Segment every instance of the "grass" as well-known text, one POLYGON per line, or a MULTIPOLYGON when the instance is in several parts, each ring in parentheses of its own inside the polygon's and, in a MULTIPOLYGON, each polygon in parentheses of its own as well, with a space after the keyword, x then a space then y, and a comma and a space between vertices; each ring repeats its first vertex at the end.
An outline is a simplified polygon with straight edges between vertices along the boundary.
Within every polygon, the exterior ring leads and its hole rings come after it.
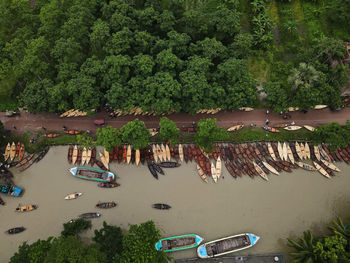
POLYGON ((256 80, 260 82, 265 82, 267 81, 267 77, 270 66, 270 64, 267 56, 259 56, 255 55, 250 57, 249 57, 247 62, 248 64, 248 69, 249 71, 256 80))

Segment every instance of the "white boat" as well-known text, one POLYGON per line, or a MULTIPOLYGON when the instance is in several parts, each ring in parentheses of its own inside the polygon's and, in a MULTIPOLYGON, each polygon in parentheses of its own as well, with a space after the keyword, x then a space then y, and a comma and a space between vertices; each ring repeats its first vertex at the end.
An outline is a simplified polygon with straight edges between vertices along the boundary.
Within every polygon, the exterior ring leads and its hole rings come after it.
POLYGON ((104 166, 108 169, 109 169, 109 163, 107 161, 105 156, 100 152, 99 153, 100 159, 104 166))
POLYGON ((160 147, 157 143, 156 147, 158 159, 162 162, 162 161, 166 161, 164 160, 163 159, 163 155, 160 147))
POLYGON ((208 242, 201 245, 197 248, 197 253, 200 258, 210 258, 217 257, 245 249, 249 248, 255 245, 259 241, 260 237, 250 233, 244 233, 227 237, 208 242))
POLYGON ((322 163, 329 168, 335 171, 340 172, 341 170, 332 163, 325 160, 321 159, 322 163))
POLYGON ((264 161, 262 161, 263 164, 268 170, 277 175, 279 175, 279 172, 273 167, 268 163, 264 161))
POLYGON ((317 160, 320 161, 321 159, 320 150, 319 152, 319 147, 318 146, 314 146, 314 153, 317 160))
POLYGON ((242 107, 240 108, 239 109, 239 110, 249 112, 249 111, 253 111, 254 109, 255 108, 247 107, 242 107))
POLYGON ((138 167, 140 160, 140 150, 138 149, 136 149, 135 154, 135 162, 138 167))
POLYGON ((132 151, 131 146, 132 145, 128 145, 127 150, 127 156, 126 154, 127 164, 129 164, 131 160, 132 151))
POLYGON ((262 178, 267 181, 269 180, 267 176, 260 166, 258 166, 253 160, 253 164, 255 169, 262 178))
POLYGON ((212 177, 215 183, 216 183, 218 178, 217 179, 216 173, 216 169, 213 163, 211 163, 211 171, 212 177))
POLYGON ((292 126, 288 126, 283 129, 293 131, 298 130, 302 128, 301 126, 293 125, 292 126))
POLYGON ((90 148, 88 148, 87 153, 86 164, 88 164, 89 163, 91 159, 92 151, 90 148))
POLYGON ((311 155, 309 146, 307 142, 305 142, 304 151, 305 149, 305 155, 307 159, 310 159, 311 155))
POLYGON ((329 174, 317 163, 315 161, 313 162, 316 168, 321 174, 330 179, 331 178, 329 174))
POLYGON ((81 166, 83 166, 87 160, 87 152, 86 147, 84 147, 82 153, 81 166))
POLYGON ((75 199, 82 195, 82 193, 78 192, 70 194, 68 194, 65 198, 65 200, 70 200, 75 199))
POLYGON ((222 169, 222 162, 220 156, 219 156, 216 163, 216 177, 219 179, 221 177, 222 169))
POLYGON ((326 105, 315 105, 314 109, 319 110, 319 109, 323 109, 329 107, 326 105))
MULTIPOLYGON (((108 164, 109 162, 109 153, 104 147, 104 156, 107 163, 108 164)), ((108 168, 108 165, 106 166, 105 164, 106 168, 108 168)))
POLYGON ((183 148, 181 144, 179 144, 178 148, 179 146, 179 157, 182 162, 183 162, 184 157, 183 154, 183 148))
POLYGON ((283 157, 285 161, 288 161, 288 150, 286 142, 284 142, 283 145, 282 150, 283 148, 283 157))
POLYGON ((302 161, 303 159, 303 154, 300 147, 299 143, 296 141, 295 144, 295 146, 297 154, 302 161))
POLYGON ((236 131, 244 127, 244 125, 233 125, 235 126, 231 126, 231 127, 226 130, 228 131, 236 131))
POLYGON ((287 148, 287 151, 289 159, 291 162, 292 163, 294 164, 295 162, 293 154, 290 147, 288 143, 286 144, 287 148))
POLYGON ((154 162, 157 162, 158 156, 157 150, 155 145, 153 143, 152 148, 153 154, 154 162))
POLYGON ((278 142, 278 146, 277 146, 280 159, 283 160, 284 160, 283 151, 282 146, 280 142, 278 142))
POLYGON ((304 129, 305 128, 308 130, 313 132, 315 129, 314 127, 308 125, 304 125, 304 129))
POLYGON ((277 159, 273 149, 270 142, 269 144, 268 142, 267 147, 268 145, 268 150, 270 154, 270 155, 275 162, 276 160, 277 159))
POLYGON ((297 107, 289 107, 288 110, 290 112, 298 111, 300 109, 297 107))
POLYGON ((305 152, 305 148, 303 143, 300 143, 300 149, 301 155, 304 157, 301 159, 307 159, 306 153, 305 152))
POLYGON ((165 162, 167 159, 166 149, 164 145, 165 144, 161 144, 161 147, 163 159, 165 162))
POLYGON ((309 171, 316 171, 317 169, 311 165, 298 161, 299 162, 296 162, 297 165, 302 168, 309 171))
POLYGON ((168 144, 166 144, 166 157, 169 162, 171 160, 171 156, 170 151, 168 144))

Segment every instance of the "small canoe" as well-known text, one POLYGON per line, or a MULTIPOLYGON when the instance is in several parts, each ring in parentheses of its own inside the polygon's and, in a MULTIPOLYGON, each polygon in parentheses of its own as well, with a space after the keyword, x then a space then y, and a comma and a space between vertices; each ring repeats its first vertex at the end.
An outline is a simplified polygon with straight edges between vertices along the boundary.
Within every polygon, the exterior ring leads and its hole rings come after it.
POLYGON ((90 162, 92 154, 92 151, 89 147, 87 151, 86 164, 88 164, 90 162))
POLYGON ((81 196, 83 194, 79 192, 75 192, 77 193, 68 194, 65 198, 65 200, 70 200, 75 199, 81 196))
POLYGON ((17 167, 19 167, 26 164, 28 162, 33 158, 34 154, 30 154, 28 155, 21 160, 16 166, 17 167))
POLYGON ((25 212, 34 210, 38 208, 38 206, 36 205, 25 205, 23 206, 19 206, 14 210, 17 212, 25 212))
POLYGON ((333 164, 332 163, 325 160, 321 159, 321 162, 326 166, 331 169, 335 171, 340 172, 341 170, 333 164))
POLYGON ((179 148, 179 157, 182 163, 184 159, 183 153, 183 149, 182 144, 179 144, 178 148, 179 146, 178 150, 179 148))
POLYGON ((263 164, 268 170, 277 175, 279 175, 279 173, 276 169, 266 162, 264 161, 262 161, 263 164))
POLYGON ((302 168, 309 171, 314 171, 318 170, 314 167, 310 165, 299 161, 300 162, 296 162, 297 165, 302 168))
POLYGON ((15 234, 20 233, 26 230, 26 228, 24 227, 14 227, 16 228, 12 228, 6 231, 7 234, 15 234))
POLYGON ((159 203, 155 203, 157 204, 153 204, 152 207, 156 209, 163 210, 167 210, 171 208, 171 206, 167 204, 159 203))
POLYGON ((316 162, 315 161, 313 162, 317 170, 324 176, 330 179, 331 178, 329 174, 316 162))
POLYGON ((152 147, 153 154, 154 162, 157 162, 158 156, 158 154, 156 146, 153 144, 152 147))
POLYGON ((289 107, 288 110, 290 112, 298 111, 300 109, 297 107, 289 107))
POLYGON ((253 111, 254 109, 255 108, 247 107, 240 107, 239 110, 249 112, 249 111, 253 111))
POLYGON ((7 160, 10 156, 11 150, 11 146, 9 142, 6 147, 4 157, 4 161, 8 161, 7 160))
POLYGON ((110 162, 109 157, 109 153, 104 147, 104 155, 107 165, 105 165, 108 169, 109 160, 110 162))
POLYGON ((268 126, 267 128, 268 130, 269 131, 273 133, 278 133, 281 131, 273 127, 268 126))
POLYGON ((197 253, 200 258, 207 258, 218 257, 227 254, 249 248, 255 245, 259 241, 260 237, 250 233, 244 233, 219 239, 205 243, 201 245, 197 248, 197 253))
POLYGON ((106 209, 116 207, 117 204, 114 202, 100 202, 96 204, 96 207, 99 208, 106 209))
POLYGON ((293 153, 288 143, 287 145, 286 143, 287 151, 289 159, 293 165, 295 163, 295 159, 294 158, 293 153))
POLYGON ((100 217, 101 215, 100 213, 92 212, 90 213, 84 213, 80 215, 79 214, 79 218, 87 219, 91 219, 100 217))
POLYGON ((155 245, 155 246, 158 251, 169 252, 177 251, 196 247, 203 241, 203 238, 197 235, 193 234, 188 234, 184 235, 178 236, 164 238, 159 240, 155 245))
POLYGON ((296 152, 300 159, 303 160, 304 155, 303 154, 301 150, 301 148, 298 142, 296 140, 295 144, 296 152))
POLYGON ((91 166, 93 166, 96 160, 96 149, 94 146, 91 151, 91 159, 90 160, 91 166))
POLYGON ((138 165, 140 161, 140 150, 138 149, 136 149, 135 154, 135 161, 136 165, 138 165))
POLYGON ((307 157, 305 151, 305 147, 303 143, 300 143, 300 151, 303 157, 302 159, 307 159, 307 157))
POLYGON ((160 146, 157 144, 156 146, 157 156, 160 161, 165 161, 163 158, 163 156, 160 146))
POLYGON ((167 143, 166 146, 166 157, 169 162, 171 160, 171 156, 170 149, 167 143))
POLYGON ((75 145, 73 150, 72 161, 73 166, 76 162, 78 155, 78 150, 77 145, 75 145))
POLYGON ((22 143, 19 151, 18 160, 21 161, 24 155, 25 149, 24 144, 22 143))
POLYGON ((308 130, 313 132, 315 129, 314 127, 308 125, 304 125, 304 128, 308 130))
POLYGON ((55 138, 59 136, 61 134, 48 133, 50 134, 45 134, 42 136, 49 138, 55 138))
POLYGON ((16 150, 16 146, 14 142, 13 142, 11 146, 10 157, 10 161, 13 161, 14 157, 15 159, 16 150))
POLYGON ((154 167, 153 163, 149 162, 148 162, 147 166, 148 165, 149 170, 153 176, 154 178, 158 180, 158 176, 157 172, 154 167))
POLYGON ((288 161, 288 150, 286 142, 284 142, 282 146, 283 152, 283 157, 285 161, 288 161))
POLYGON ((100 159, 104 166, 108 169, 109 169, 108 165, 109 165, 107 161, 105 156, 100 152, 99 153, 100 159))
POLYGON ((269 143, 267 144, 269 153, 273 160, 276 161, 276 159, 277 159, 273 149, 271 145, 271 143, 269 143))
POLYGON ((156 165, 159 165, 160 167, 169 168, 173 168, 178 167, 182 164, 175 162, 168 161, 164 162, 161 162, 156 165))
POLYGON ((262 178, 267 181, 269 180, 267 176, 260 166, 258 166, 253 160, 253 164, 255 169, 262 178))
POLYGON ((114 188, 120 186, 120 184, 116 183, 106 182, 102 182, 98 184, 98 187, 105 188, 114 188))
POLYGON ((164 161, 168 160, 167 159, 166 148, 163 143, 162 145, 161 143, 162 156, 164 161))
POLYGON ((216 163, 216 177, 219 179, 221 177, 222 169, 222 162, 220 156, 219 156, 216 163))
POLYGON ((216 169, 213 163, 211 163, 211 174, 213 179, 215 183, 217 183, 217 179, 218 179, 216 175, 216 169))
POLYGON ((231 126, 231 127, 226 130, 228 131, 236 131, 241 129, 245 126, 243 125, 233 125, 235 126, 231 126))
POLYGON ((287 130, 292 131, 298 130, 302 128, 301 126, 291 125, 293 126, 288 126, 283 129, 287 130))
POLYGON ((201 178, 204 182, 208 183, 208 180, 205 174, 204 173, 203 169, 197 164, 197 170, 201 178))
POLYGON ((87 158, 87 152, 86 147, 84 147, 82 153, 82 159, 81 163, 82 167, 86 162, 87 158))
POLYGON ((163 175, 165 175, 164 171, 163 170, 158 164, 154 163, 153 162, 153 166, 155 170, 159 173, 163 175))
POLYGON ((18 142, 16 148, 15 153, 15 157, 16 159, 19 155, 21 144, 22 143, 18 142))
POLYGON ((128 145, 127 152, 127 158, 126 156, 127 160, 127 164, 129 164, 131 159, 131 147, 132 146, 128 145))
POLYGON ((278 142, 278 146, 277 146, 280 159, 283 160, 284 160, 283 150, 282 146, 280 142, 278 142))
POLYGON ((305 151, 305 155, 307 159, 310 159, 311 155, 310 150, 310 148, 307 142, 305 142, 304 151, 305 151))
POLYGON ((320 161, 321 159, 320 151, 318 146, 314 146, 314 153, 317 160, 320 161))
POLYGON ((314 109, 318 110, 323 109, 329 107, 326 105, 316 105, 315 104, 314 109))

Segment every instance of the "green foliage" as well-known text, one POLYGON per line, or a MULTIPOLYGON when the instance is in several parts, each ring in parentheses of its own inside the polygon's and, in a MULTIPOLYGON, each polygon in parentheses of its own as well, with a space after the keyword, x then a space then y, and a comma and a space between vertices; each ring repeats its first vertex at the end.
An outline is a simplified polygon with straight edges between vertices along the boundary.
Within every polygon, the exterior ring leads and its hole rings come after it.
POLYGON ((19 247, 18 252, 15 252, 15 253, 10 259, 9 263, 14 263, 33 262, 37 262, 39 263, 44 262, 45 258, 46 258, 47 254, 51 248, 51 245, 52 237, 50 237, 46 240, 40 240, 40 239, 30 245, 29 245, 25 242, 21 245, 19 247))
POLYGON ((149 144, 150 133, 143 122, 136 118, 136 119, 130 122, 129 122, 120 128, 121 137, 123 142, 132 144, 134 149, 141 149, 145 147, 149 144))
POLYGON ((313 134, 313 140, 317 143, 326 143, 330 145, 329 147, 331 151, 335 151, 337 148, 342 147, 346 147, 348 143, 350 140, 350 131, 349 127, 345 126, 342 126, 335 122, 333 122, 328 124, 322 125, 317 128, 316 129, 313 134))
POLYGON ((345 246, 347 245, 347 240, 343 237, 338 235, 335 235, 331 236, 325 237, 317 241, 313 248, 313 253, 317 256, 318 262, 333 263, 349 262, 350 260, 345 250, 345 246))
POLYGON ((318 240, 314 238, 314 237, 311 231, 308 230, 303 232, 303 238, 299 238, 297 242, 291 239, 287 238, 288 244, 287 242, 288 245, 296 250, 296 252, 291 252, 290 254, 293 258, 293 262, 317 263, 316 256, 314 253, 314 246, 318 240))
POLYGON ((162 117, 159 123, 160 129, 159 133, 163 140, 167 142, 169 141, 170 144, 174 145, 178 143, 179 130, 174 122, 166 117, 162 117))
POLYGON ((80 135, 79 133, 76 137, 76 139, 77 143, 87 148, 91 148, 95 143, 93 139, 93 137, 89 136, 85 131, 84 133, 80 135))
POLYGON ((70 236, 74 236, 76 237, 82 232, 85 230, 90 229, 92 225, 90 221, 83 219, 75 219, 63 224, 63 226, 64 230, 61 233, 61 235, 66 237, 70 236))
POLYGON ((104 128, 98 128, 96 135, 97 135, 97 139, 96 144, 98 145, 102 145, 107 151, 112 152, 113 148, 117 145, 121 145, 121 137, 119 132, 118 129, 114 128, 110 126, 108 126, 104 128))
POLYGON ((216 125, 216 119, 211 119, 207 118, 209 119, 203 119, 198 122, 198 131, 196 132, 195 139, 196 144, 202 149, 207 152, 211 152, 213 150, 215 141, 224 140, 228 138, 228 134, 225 130, 221 128, 216 125))

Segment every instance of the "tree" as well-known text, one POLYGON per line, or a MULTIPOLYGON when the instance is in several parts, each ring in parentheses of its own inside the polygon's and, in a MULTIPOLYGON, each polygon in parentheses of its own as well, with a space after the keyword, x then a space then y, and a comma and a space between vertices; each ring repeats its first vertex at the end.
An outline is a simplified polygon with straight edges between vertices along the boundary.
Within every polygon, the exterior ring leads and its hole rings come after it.
POLYGON ((21 97, 21 100, 23 104, 27 106, 28 110, 31 112, 45 112, 48 110, 49 106, 48 95, 47 97, 46 89, 52 87, 53 84, 51 80, 47 79, 43 79, 45 80, 33 82, 26 87, 21 97))
POLYGON ((130 122, 129 122, 120 128, 121 137, 123 142, 132 144, 134 149, 140 149, 146 147, 149 143, 150 133, 148 129, 146 127, 144 123, 136 118, 136 119, 130 122))
POLYGON ((99 230, 95 230, 94 232, 95 236, 91 239, 100 245, 100 251, 107 255, 107 261, 112 263, 112 259, 116 256, 114 255, 118 254, 117 258, 122 253, 123 249, 123 236, 121 228, 116 226, 108 225, 104 220, 103 224, 103 228, 99 230))
POLYGON ((54 237, 50 237, 46 240, 40 240, 40 239, 33 243, 29 245, 25 242, 21 245, 19 247, 18 252, 15 252, 15 253, 10 259, 9 263, 13 263, 34 262, 44 262, 45 258, 46 258, 47 254, 51 248, 51 242, 53 238, 54 237))
POLYGON ((288 93, 282 83, 277 81, 275 82, 268 82, 264 84, 264 90, 267 94, 266 103, 267 101, 267 106, 272 109, 276 112, 278 113, 286 111, 290 105, 288 97, 288 93))
POLYGON ((112 152, 113 148, 117 145, 121 145, 121 137, 119 132, 118 129, 114 128, 110 126, 106 126, 108 127, 98 129, 96 135, 97 135, 97 139, 96 144, 101 145, 105 148, 106 148, 107 151, 112 152))
POLYGON ((288 244, 287 242, 288 245, 296 250, 296 252, 291 252, 290 254, 293 258, 294 263, 295 262, 316 263, 318 262, 314 253, 314 245, 315 245, 317 241, 313 236, 312 232, 308 230, 303 232, 303 238, 299 238, 298 242, 288 238, 287 237, 288 244))
POLYGON ((322 143, 326 143, 330 145, 329 147, 331 151, 334 151, 340 147, 347 147, 347 145, 350 140, 350 129, 345 126, 345 127, 342 126, 335 122, 331 122, 331 123, 319 126, 316 129, 313 133, 313 141, 318 144, 322 143))
POLYGON ((63 226, 64 230, 61 233, 61 235, 65 237, 72 236, 73 236, 77 238, 79 234, 85 230, 90 229, 92 225, 90 221, 83 219, 79 218, 79 219, 72 220, 67 223, 64 223, 63 226))
POLYGON ((212 119, 208 118, 207 119, 203 119, 199 121, 198 126, 198 131, 196 132, 195 139, 196 144, 202 149, 207 152, 211 152, 213 150, 214 142, 220 140, 224 140, 228 138, 228 135, 226 131, 216 125, 216 119, 212 119))
POLYGON ((343 220, 339 217, 338 216, 336 220, 332 220, 331 224, 328 228, 336 235, 339 235, 343 237, 347 240, 347 244, 346 251, 350 251, 350 229, 349 227, 344 225, 343 220))
POLYGON ((82 145, 87 148, 91 148, 94 144, 95 143, 92 137, 90 136, 85 132, 82 134, 78 134, 76 138, 78 144, 82 145))
POLYGON ((160 129, 159 133, 163 140, 165 141, 169 141, 171 145, 177 144, 178 140, 179 130, 174 122, 166 117, 162 117, 159 123, 160 129))
POLYGON ((168 262, 168 256, 164 252, 156 250, 154 245, 161 237, 159 232, 154 225, 153 221, 148 221, 139 225, 131 225, 127 234, 124 235, 123 240, 123 252, 120 259, 121 263, 141 262, 160 263, 164 263, 168 262))
POLYGON ((317 260, 317 262, 324 263, 341 263, 350 262, 349 252, 348 254, 345 250, 345 246, 347 245, 347 241, 343 236, 339 235, 332 235, 334 236, 329 236, 319 239, 316 243, 313 248, 313 252, 316 256, 317 260))

